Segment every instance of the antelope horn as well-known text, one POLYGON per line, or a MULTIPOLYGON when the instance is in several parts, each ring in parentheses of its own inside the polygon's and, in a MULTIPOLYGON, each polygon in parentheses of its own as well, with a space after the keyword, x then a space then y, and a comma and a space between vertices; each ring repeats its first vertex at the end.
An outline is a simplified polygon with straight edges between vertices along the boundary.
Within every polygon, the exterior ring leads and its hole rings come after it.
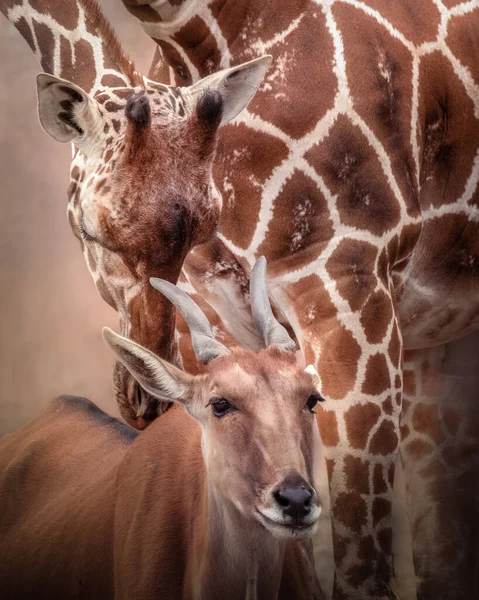
POLYGON ((197 359, 202 363, 206 364, 221 355, 229 354, 229 349, 215 339, 210 323, 204 314, 190 296, 173 284, 167 281, 157 278, 150 278, 150 283, 155 289, 159 291, 179 310, 186 322, 190 330, 192 343, 197 359))
POLYGON ((262 255, 256 262, 253 268, 251 276, 250 285, 251 303, 253 319, 256 327, 263 338, 265 346, 274 345, 283 350, 292 351, 296 351, 296 344, 289 335, 287 331, 275 318, 272 311, 268 295, 266 284, 266 259, 262 255))

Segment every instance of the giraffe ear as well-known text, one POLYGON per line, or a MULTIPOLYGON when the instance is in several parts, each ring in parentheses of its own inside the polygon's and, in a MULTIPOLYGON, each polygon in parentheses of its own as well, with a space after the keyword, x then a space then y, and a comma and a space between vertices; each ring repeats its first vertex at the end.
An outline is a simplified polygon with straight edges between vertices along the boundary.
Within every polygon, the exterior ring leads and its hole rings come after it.
POLYGON ((247 105, 255 93, 262 81, 270 64, 272 58, 269 54, 234 67, 222 70, 206 77, 191 86, 184 91, 189 111, 193 112, 206 90, 217 91, 221 95, 223 102, 223 107, 220 125, 224 125, 238 115, 247 105))
POLYGON ((94 128, 95 119, 100 118, 95 100, 91 98, 79 87, 67 81, 42 72, 37 77, 37 94, 39 118, 43 128, 51 137, 60 142, 74 142, 85 138, 94 128))

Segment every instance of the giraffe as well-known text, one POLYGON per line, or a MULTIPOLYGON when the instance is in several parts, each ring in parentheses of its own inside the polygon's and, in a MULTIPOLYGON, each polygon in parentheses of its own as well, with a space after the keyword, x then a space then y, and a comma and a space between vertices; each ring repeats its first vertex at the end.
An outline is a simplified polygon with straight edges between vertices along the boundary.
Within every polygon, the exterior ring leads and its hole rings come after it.
MULTIPOLYGON (((411 360, 420 360, 421 350, 450 343, 477 330, 479 323, 478 284, 479 70, 479 1, 439 0, 384 2, 377 0, 296 0, 282 3, 248 0, 123 0, 128 10, 141 21, 144 31, 159 44, 149 76, 161 81, 187 86, 206 75, 266 52, 273 56, 272 68, 248 109, 221 133, 213 175, 224 200, 218 231, 211 241, 191 250, 182 269, 191 286, 210 303, 230 332, 240 338, 248 330, 246 284, 252 264, 261 253, 269 260, 269 293, 279 312, 290 322, 306 359, 317 371, 323 395, 331 401, 318 413, 330 483, 335 567, 334 598, 395 597, 390 585, 393 572, 391 506, 403 403, 403 350, 412 351, 411 360), (237 300, 234 314, 228 312, 233 295, 237 300)), ((445 578, 438 562, 422 565, 420 597, 435 597, 427 583, 433 581, 436 592, 445 578)), ((404 437, 406 479, 423 477, 408 460, 408 437, 404 437)), ((416 566, 428 544, 413 540, 416 566)), ((435 417, 429 410, 426 420, 434 427, 435 417)))
MULTIPOLYGON (((47 133, 57 141, 73 143, 67 215, 70 225, 81 246, 88 267, 101 297, 118 312, 121 332, 175 364, 181 364, 175 333, 175 310, 166 300, 151 292, 148 278, 159 275, 175 284, 178 279, 184 258, 191 247, 210 238, 216 225, 221 205, 221 198, 212 179, 212 167, 217 131, 246 106, 262 79, 270 61, 268 56, 226 70, 186 88, 164 85, 148 79, 136 70, 125 54, 95 0, 72 0, 56 5, 48 0, 0 0, 0 9, 29 44, 44 70, 37 78, 39 120, 47 133)), ((158 401, 142 390, 121 364, 117 362, 113 375, 116 397, 122 416, 136 428, 141 429, 170 405, 158 401)))
POLYGON ((479 408, 477 404, 479 384, 479 331, 452 342, 420 350, 409 350, 404 353, 404 393, 401 420, 401 449, 405 470, 408 509, 412 528, 412 535, 417 547, 414 558, 418 580, 418 598, 476 598, 479 592, 478 561, 479 486, 477 477, 479 466, 479 408), (445 571, 439 579, 431 576, 438 571, 437 564, 445 571))

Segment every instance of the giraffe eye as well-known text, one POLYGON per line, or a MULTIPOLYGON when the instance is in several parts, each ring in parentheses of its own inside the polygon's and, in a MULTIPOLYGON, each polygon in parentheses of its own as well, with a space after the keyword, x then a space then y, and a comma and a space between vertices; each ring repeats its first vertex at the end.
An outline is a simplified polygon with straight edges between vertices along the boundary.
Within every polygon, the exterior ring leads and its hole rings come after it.
POLYGON ((84 241, 88 242, 92 242, 96 241, 95 238, 88 233, 85 227, 84 221, 82 216, 79 223, 79 227, 78 225, 80 235, 84 241))

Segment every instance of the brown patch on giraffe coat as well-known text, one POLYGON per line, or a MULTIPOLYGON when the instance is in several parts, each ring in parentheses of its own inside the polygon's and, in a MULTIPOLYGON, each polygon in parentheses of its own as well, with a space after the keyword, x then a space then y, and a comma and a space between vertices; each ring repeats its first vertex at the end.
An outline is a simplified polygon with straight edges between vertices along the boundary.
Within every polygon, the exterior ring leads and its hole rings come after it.
POLYGON ((20 33, 25 40, 33 51, 35 50, 35 47, 31 28, 24 17, 22 17, 15 22, 15 27, 20 33))
POLYGON ((428 405, 421 403, 417 403, 413 411, 412 423, 414 428, 418 433, 422 433, 428 436, 437 443, 441 443, 445 438, 440 425, 440 420, 439 409, 437 405, 428 405))
POLYGON ((38 45, 41 50, 40 59, 40 63, 43 70, 48 73, 53 73, 54 69, 54 59, 53 55, 54 43, 54 38, 51 29, 46 25, 32 19, 33 24, 33 28, 38 45))
POLYGON ((58 2, 55 0, 43 0, 42 2, 41 9, 38 9, 41 13, 50 15, 53 19, 55 21, 68 30, 73 30, 78 26, 79 18, 79 9, 77 3, 63 3, 61 14, 58 13, 58 2))
POLYGON ((84 40, 80 40, 75 43, 75 64, 72 68, 72 78, 73 82, 87 92, 92 88, 95 81, 96 71, 95 61, 91 44, 84 40))
MULTIPOLYGON (((273 61, 266 75, 265 81, 253 98, 249 105, 249 110, 279 128, 294 139, 298 139, 314 129, 319 120, 328 110, 333 108, 337 82, 330 65, 334 55, 332 39, 327 29, 325 16, 319 8, 311 7, 296 27, 284 39, 269 47, 267 52, 273 54, 273 61), (321 56, 322 60, 318 61, 317 56, 321 56)), ((275 6, 271 4, 271 11, 279 12, 275 6)))
POLYGON ((416 386, 415 375, 414 371, 408 370, 403 371, 403 393, 411 397, 415 396, 416 392, 416 386))
POLYGON ((393 462, 389 465, 388 470, 388 479, 389 487, 392 489, 394 485, 395 473, 395 463, 393 462))
MULTIPOLYGON (((423 223, 420 245, 414 255, 414 264, 412 272, 412 276, 418 275, 420 282, 430 286, 450 301, 452 292, 457 297, 476 299, 479 282, 479 222, 469 221, 466 215, 458 214, 450 214, 428 220, 423 223)), ((447 325, 446 320, 441 326, 447 325)), ((434 331, 429 334, 434 337, 434 331)))
POLYGON ((337 425, 337 420, 335 412, 326 410, 321 406, 316 409, 317 415, 317 419, 321 437, 324 444, 329 447, 336 447, 339 443, 339 437, 337 425))
MULTIPOLYGON (((337 310, 332 302, 321 278, 316 273, 303 278, 296 282, 285 286, 285 292, 288 296, 294 302, 296 315, 300 326, 303 331, 311 330, 325 333, 329 331, 331 327, 335 327, 337 322, 336 318, 337 310)), ((268 268, 268 273, 274 273, 269 263, 268 268)))
POLYGON ((371 562, 377 558, 377 552, 375 546, 373 537, 370 535, 364 537, 359 541, 358 558, 366 562, 371 562))
MULTIPOLYGON (((351 566, 346 573, 346 578, 349 584, 353 587, 358 587, 363 585, 367 580, 370 575, 370 570, 369 565, 362 563, 351 566)), ((348 596, 346 594, 339 596, 342 600, 347 600, 348 596)), ((335 593, 335 598, 337 597, 335 593)))
POLYGON ((313 261, 323 250, 333 235, 333 228, 328 209, 327 202, 315 182, 299 170, 294 170, 292 175, 286 182, 274 201, 273 212, 268 228, 268 236, 258 249, 258 254, 267 256, 270 263, 274 263, 274 275, 300 268, 313 261))
POLYGON ((442 421, 446 429, 450 435, 456 436, 459 430, 460 424, 460 416, 456 410, 449 408, 445 408, 442 413, 442 421))
POLYGON ((476 84, 479 84, 479 65, 477 59, 478 50, 477 49, 477 31, 479 31, 479 13, 476 9, 463 15, 458 15, 449 20, 446 42, 453 54, 470 72, 476 84))
POLYGON ((326 458, 326 465, 328 476, 328 480, 330 481, 332 477, 334 470, 335 464, 335 460, 330 458, 326 458))
MULTIPOLYGON (((400 390, 402 382, 401 377, 398 373, 395 377, 395 388, 400 390)), ((389 351, 391 354, 391 350, 389 347, 389 351)), ((394 364, 394 361, 393 362, 394 364)))
POLYGON ((398 224, 400 216, 399 205, 387 181, 378 158, 368 140, 358 127, 352 124, 346 116, 339 115, 326 138, 311 148, 304 156, 308 161, 323 178, 332 194, 337 196, 336 204, 341 222, 345 225, 368 231, 376 235, 382 235, 398 224))
POLYGON ((345 328, 342 324, 337 323, 333 330, 328 333, 320 336, 322 345, 328 351, 321 354, 317 366, 317 370, 323 385, 323 390, 328 399, 341 399, 353 388, 356 378, 358 365, 358 361, 361 355, 361 348, 351 332, 345 328))
POLYGON ((369 461, 349 455, 344 458, 344 471, 346 479, 346 485, 347 489, 352 489, 359 494, 369 494, 369 471, 370 465, 369 461))
POLYGON ((113 149, 110 148, 106 150, 104 154, 104 162, 107 163, 110 161, 114 153, 113 149))
POLYGON ((152 38, 160 47, 164 58, 171 66, 175 74, 176 84, 182 86, 190 86, 193 82, 191 75, 187 66, 180 54, 174 46, 164 40, 152 38))
POLYGON ((385 455, 396 451, 399 441, 393 422, 389 420, 383 420, 376 432, 372 436, 369 449, 372 454, 379 455, 385 455))
POLYGON ((79 188, 77 183, 75 181, 71 181, 67 191, 67 197, 70 198, 76 194, 79 188))
POLYGON ((396 256, 394 256, 391 247, 390 254, 390 260, 392 261, 393 267, 396 272, 402 272, 410 261, 404 260, 409 258, 415 247, 420 235, 422 227, 422 223, 420 222, 405 225, 401 230, 398 249, 396 256), (396 261, 403 261, 399 264, 395 264, 396 261))
POLYGON ((378 353, 369 357, 366 367, 365 375, 365 379, 362 386, 362 393, 370 395, 378 395, 385 391, 391 387, 391 383, 389 371, 385 355, 378 353))
POLYGON ((385 477, 382 465, 376 464, 373 471, 373 490, 374 494, 379 494, 386 493, 388 489, 387 486, 385 477))
MULTIPOLYGON (((419 45, 426 42, 431 42, 435 41, 438 33, 438 29, 440 22, 440 14, 437 7, 432 0, 423 0, 419 3, 415 0, 401 0, 401 2, 384 2, 381 0, 364 0, 363 4, 367 5, 376 10, 396 29, 400 32, 411 42, 415 45, 419 45)), ((384 26, 378 24, 376 20, 369 17, 364 17, 369 19, 375 28, 387 31, 384 26)), ((349 15, 349 19, 354 22, 361 10, 349 15)), ((367 40, 373 42, 372 38, 367 38, 367 40)))
POLYGON ((400 426, 400 435, 401 443, 408 437, 410 433, 410 429, 408 425, 403 424, 401 425, 400 426))
MULTIPOLYGON (((474 117, 474 105, 456 74, 449 60, 441 53, 437 51, 426 56, 420 61, 419 82, 419 101, 418 114, 421 131, 418 139, 421 162, 420 181, 421 186, 420 203, 423 210, 431 206, 438 207, 458 200, 464 192, 476 156, 479 133, 479 120, 474 117)), ((436 232, 435 237, 440 239, 435 244, 441 244, 441 237, 436 232)))
POLYGON ((332 303, 321 278, 316 275, 310 275, 293 284, 289 284, 283 289, 288 297, 293 299, 297 318, 303 333, 304 343, 319 344, 328 351, 322 353, 317 364, 317 370, 322 382, 324 395, 329 399, 342 399, 354 385, 357 373, 357 364, 361 354, 361 349, 354 337, 337 319, 337 310, 332 303))
POLYGON ((120 87, 124 85, 124 80, 115 75, 111 74, 106 74, 102 76, 101 83, 102 86, 114 88, 116 87, 120 87))
POLYGON ((241 41, 245 39, 251 40, 256 36, 264 41, 275 37, 278 33, 288 28, 293 21, 304 15, 302 19, 307 19, 311 11, 305 4, 304 0, 289 0, 281 6, 281 11, 274 3, 264 2, 233 2, 226 0, 214 0, 208 5, 230 48, 234 57, 238 56, 238 61, 248 60, 252 56, 245 54, 238 55, 242 48, 241 41))
POLYGON ((350 306, 353 311, 360 309, 374 289, 377 283, 374 273, 374 266, 376 255, 376 248, 367 242, 345 238, 341 241, 331 255, 326 263, 326 268, 330 276, 335 280, 338 291, 342 298, 348 301, 350 306))
POLYGON ((184 50, 191 62, 197 69, 202 78, 216 71, 221 59, 221 55, 215 38, 206 24, 197 14, 174 34, 172 39, 178 43, 184 50))
POLYGON ((350 445, 356 449, 365 449, 368 437, 371 430, 377 422, 381 414, 380 408, 371 402, 351 406, 344 416, 348 440, 350 445))
POLYGON ((348 550, 348 546, 349 540, 343 537, 336 533, 335 529, 333 529, 333 533, 335 556, 335 560, 337 564, 341 564, 344 559, 346 558, 348 550))
MULTIPOLYGON (((106 111, 111 112, 119 112, 123 110, 124 109, 124 105, 120 104, 117 103, 112 100, 109 100, 104 104, 106 111)), ((107 142, 105 143, 111 143, 112 140, 113 142, 113 138, 108 138, 107 142)))
POLYGON ((100 192, 102 188, 105 184, 107 180, 106 178, 101 178, 96 184, 95 188, 95 192, 100 192))
MULTIPOLYGON (((125 81, 122 85, 142 85, 143 81, 141 75, 135 69, 133 64, 125 54, 109 22, 104 16, 101 8, 95 0, 78 0, 78 3, 83 7, 85 15, 85 27, 88 32, 101 40, 103 55, 103 67, 106 69, 113 69, 125 76, 125 81)), ((87 92, 90 90, 84 88, 87 92)))
POLYGON ((223 197, 223 208, 220 220, 220 228, 223 234, 236 245, 241 248, 247 248, 251 242, 256 226, 256 222, 261 203, 262 189, 267 179, 272 175, 274 168, 284 160, 288 154, 287 148, 283 142, 273 136, 263 133, 259 134, 240 123, 224 127, 224 133, 220 137, 217 152, 217 160, 213 166, 214 178, 223 197), (247 198, 249 202, 241 202, 241 198, 247 198), (230 191, 233 183, 234 192, 230 191), (238 178, 238 173, 244 174, 238 178))
POLYGON ((77 239, 79 239, 82 243, 83 241, 80 235, 77 224, 76 223, 75 218, 72 212, 68 210, 68 221, 73 233, 77 239))
MULTIPOLYGON (((374 133, 384 148, 391 161, 392 170, 402 194, 408 214, 418 215, 418 193, 415 176, 415 166, 410 142, 412 101, 413 94, 411 77, 412 65, 412 56, 404 45, 373 19, 360 10, 354 10, 348 5, 337 3, 332 8, 343 36, 346 70, 355 108, 374 133)), ((404 20, 408 24, 416 20, 411 18, 410 12, 404 20)), ((380 4, 384 8, 389 4, 384 2, 380 4)), ((399 12, 405 11, 402 4, 399 12)), ((422 37, 424 33, 419 27, 419 31, 422 37)), ((416 0, 406 0, 412 4, 416 0)))
POLYGON ((391 514, 391 508, 392 510, 391 502, 388 500, 383 498, 379 498, 375 497, 373 501, 372 513, 373 517, 373 524, 376 528, 378 524, 383 518, 388 518, 391 514))
POLYGON ((382 404, 382 409, 386 415, 392 415, 393 411, 393 407, 392 398, 391 396, 388 396, 384 402, 382 404))
POLYGON ((337 519, 341 522, 351 531, 358 534, 367 523, 367 506, 365 501, 355 493, 351 492, 341 492, 337 495, 334 507, 334 513, 337 519))
POLYGON ((377 537, 381 550, 388 556, 390 556, 392 551, 392 529, 389 527, 385 528, 378 532, 377 537))
POLYGON ((432 444, 421 439, 414 439, 405 445, 405 449, 406 453, 410 455, 413 459, 419 460, 432 453, 433 449, 432 444))
POLYGON ((373 292, 362 309, 360 320, 366 334, 366 337, 369 343, 380 343, 384 338, 393 314, 391 303, 391 298, 382 290, 378 290, 373 292))

